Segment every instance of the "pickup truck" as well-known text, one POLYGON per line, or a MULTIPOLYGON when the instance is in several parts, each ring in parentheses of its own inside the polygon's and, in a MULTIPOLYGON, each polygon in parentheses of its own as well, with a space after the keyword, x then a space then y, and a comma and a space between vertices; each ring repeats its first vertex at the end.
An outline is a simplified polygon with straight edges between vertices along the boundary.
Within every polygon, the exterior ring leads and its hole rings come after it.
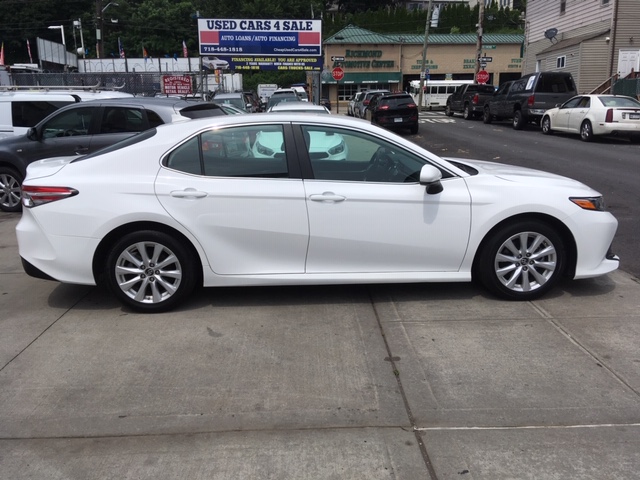
POLYGON ((495 88, 491 85, 477 84, 462 84, 448 97, 445 108, 445 115, 452 116, 456 113, 461 113, 465 119, 472 119, 483 115, 483 108, 486 102, 489 98, 495 92, 495 88))
POLYGON ((564 102, 577 94, 576 87, 571 74, 567 72, 539 72, 526 75, 517 80, 502 84, 496 92, 485 102, 483 110, 483 121, 488 124, 494 120, 511 119, 513 128, 521 131, 529 123, 539 124, 544 112, 564 102))

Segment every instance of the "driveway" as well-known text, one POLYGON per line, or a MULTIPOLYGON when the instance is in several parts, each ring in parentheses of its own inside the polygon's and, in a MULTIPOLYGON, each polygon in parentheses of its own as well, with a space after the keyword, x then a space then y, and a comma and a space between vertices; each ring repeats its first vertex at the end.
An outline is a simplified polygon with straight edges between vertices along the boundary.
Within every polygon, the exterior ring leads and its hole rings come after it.
POLYGON ((640 469, 640 286, 635 278, 619 271, 599 279, 565 283, 542 300, 523 303, 498 301, 471 284, 440 284, 204 289, 177 311, 147 316, 125 310, 102 289, 67 285, 31 278, 22 273, 14 231, 19 215, 4 214, 0 216, 0 469, 4 478, 117 479, 447 479, 633 478, 640 469))

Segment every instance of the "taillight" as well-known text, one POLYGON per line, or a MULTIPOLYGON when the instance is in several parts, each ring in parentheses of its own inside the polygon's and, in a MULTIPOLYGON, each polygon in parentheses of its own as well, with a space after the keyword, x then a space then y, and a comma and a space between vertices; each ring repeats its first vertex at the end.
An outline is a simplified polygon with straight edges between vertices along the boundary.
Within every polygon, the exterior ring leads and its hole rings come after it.
POLYGON ((535 101, 535 95, 532 95, 528 97, 527 102, 528 107, 532 107, 534 105, 535 101))
POLYGON ((476 105, 479 103, 479 96, 477 93, 473 95, 472 102, 475 106, 476 105))
POLYGON ((608 109, 606 113, 605 120, 606 123, 612 123, 613 121, 613 109, 608 109))
POLYGON ((417 105, 414 103, 409 103, 408 105, 407 103, 407 108, 414 109, 412 108, 417 108, 417 105))
POLYGON ((24 207, 31 208, 41 205, 77 195, 79 192, 73 188, 63 187, 48 187, 32 186, 22 185, 22 204, 24 207))
POLYGON ((389 109, 389 105, 382 105, 377 108, 380 110, 387 110, 389 109))
POLYGON ((363 106, 364 104, 365 106, 369 104, 371 102, 368 100, 364 100, 363 102, 363 106))

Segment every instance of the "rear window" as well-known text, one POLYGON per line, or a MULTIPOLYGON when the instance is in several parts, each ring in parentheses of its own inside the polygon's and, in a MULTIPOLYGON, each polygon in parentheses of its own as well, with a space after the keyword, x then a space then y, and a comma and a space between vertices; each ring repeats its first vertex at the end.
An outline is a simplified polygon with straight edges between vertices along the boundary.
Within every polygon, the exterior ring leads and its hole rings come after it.
POLYGON ((535 91, 539 93, 575 93, 576 89, 572 77, 568 75, 548 74, 541 74, 536 86, 535 91))
POLYGON ((67 102, 63 101, 13 101, 11 106, 12 112, 12 122, 14 127, 33 127, 49 115, 61 107, 74 103, 71 101, 67 102))
POLYGON ((415 104, 414 99, 409 95, 404 96, 399 96, 387 97, 380 99, 380 104, 388 105, 391 107, 398 107, 405 106, 409 104, 415 104))

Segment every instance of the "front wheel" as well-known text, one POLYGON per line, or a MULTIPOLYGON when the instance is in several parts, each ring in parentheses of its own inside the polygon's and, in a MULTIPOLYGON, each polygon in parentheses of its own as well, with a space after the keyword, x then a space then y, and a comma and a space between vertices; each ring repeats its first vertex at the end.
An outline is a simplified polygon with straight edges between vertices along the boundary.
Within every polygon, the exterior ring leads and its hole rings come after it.
POLYGON ((485 287, 499 297, 512 300, 532 300, 541 296, 551 289, 563 274, 566 261, 566 253, 564 244, 559 234, 548 224, 536 221, 522 221, 511 225, 507 225, 494 232, 487 240, 479 254, 475 272, 485 287))
POLYGON ((468 104, 464 106, 463 113, 463 117, 465 120, 469 120, 473 118, 473 114, 472 113, 469 105, 468 104))
POLYGON ((198 278, 197 263, 189 251, 175 238, 165 233, 150 230, 127 234, 114 245, 107 256, 105 267, 106 271, 106 278, 109 288, 120 301, 134 310, 146 313, 157 313, 169 310, 185 299, 194 289, 198 278))
POLYGON ((7 167, 0 167, 0 210, 7 212, 17 212, 21 211, 21 186, 23 179, 21 175, 14 169, 7 167))
POLYGON ((546 135, 549 135, 553 133, 552 129, 551 128, 551 124, 550 117, 548 116, 544 116, 542 120, 541 125, 542 133, 546 135))
POLYGON ((445 115, 450 117, 453 116, 453 112, 450 104, 446 104, 445 109, 445 115))
POLYGON ((582 124, 580 128, 580 139, 586 142, 591 142, 593 139, 593 130, 590 121, 586 120, 582 123, 582 124))

